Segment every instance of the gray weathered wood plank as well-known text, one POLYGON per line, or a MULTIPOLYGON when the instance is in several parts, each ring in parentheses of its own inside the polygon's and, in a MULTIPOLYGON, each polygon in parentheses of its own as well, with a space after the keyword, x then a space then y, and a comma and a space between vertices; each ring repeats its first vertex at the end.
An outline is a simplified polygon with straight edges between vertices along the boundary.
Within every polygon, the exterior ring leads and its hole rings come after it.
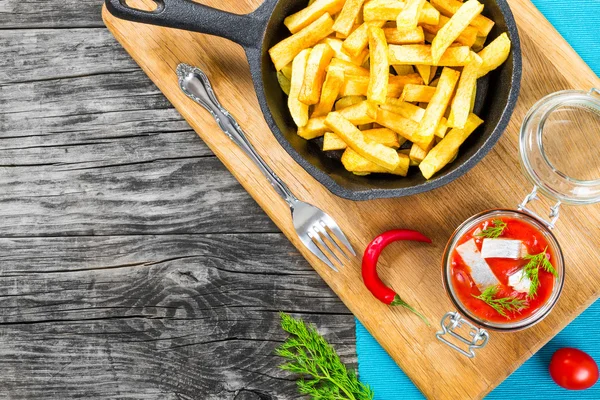
POLYGON ((36 0, 2 0, 0 3, 0 29, 15 28, 43 28, 47 27, 60 28, 85 27, 103 27, 100 13, 103 2, 98 0, 62 0, 58 1, 36 0))
POLYGON ((297 398, 292 377, 276 367, 282 361, 272 353, 285 337, 278 324, 278 310, 284 310, 316 323, 348 363, 355 364, 353 317, 281 234, 245 235, 202 235, 0 239, 2 273, 0 277, 0 331, 3 360, 0 366, 3 393, 12 399, 77 398, 210 399, 272 399, 297 398))

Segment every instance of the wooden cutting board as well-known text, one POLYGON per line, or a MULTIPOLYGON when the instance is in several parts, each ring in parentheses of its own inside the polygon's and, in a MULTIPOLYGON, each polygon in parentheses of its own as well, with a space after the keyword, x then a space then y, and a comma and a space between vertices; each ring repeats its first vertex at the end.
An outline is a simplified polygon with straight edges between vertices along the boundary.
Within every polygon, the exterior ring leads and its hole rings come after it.
MULTIPOLYGON (((221 38, 118 20, 103 10, 106 26, 226 166, 336 293, 429 399, 459 399, 482 398, 600 296, 600 205, 581 207, 564 207, 556 232, 565 252, 567 274, 564 292, 555 310, 541 323, 523 332, 504 334, 492 333, 490 343, 473 359, 468 359, 440 343, 435 337, 441 317, 448 311, 455 311, 442 286, 440 264, 445 245, 453 230, 468 217, 483 210, 498 207, 516 207, 531 189, 519 166, 517 141, 520 124, 527 110, 542 96, 558 90, 600 88, 600 81, 528 0, 509 0, 520 31, 523 55, 523 80, 519 101, 507 131, 493 151, 477 166, 462 178, 438 190, 407 198, 354 202, 335 197, 307 174, 279 145, 264 121, 253 88, 247 63, 241 47, 221 38), (386 250, 379 266, 382 277, 410 303, 423 312, 434 325, 430 328, 404 309, 388 307, 378 302, 364 287, 360 275, 360 256, 348 264, 338 273, 334 273, 305 249, 295 234, 287 205, 279 199, 259 171, 248 159, 219 129, 211 116, 178 89, 175 68, 182 62, 198 66, 207 72, 222 103, 238 120, 259 152, 299 198, 313 203, 332 215, 346 233, 356 250, 361 253, 372 238, 383 231, 395 228, 410 228, 419 230, 431 237, 435 244, 394 244, 386 250)), ((260 4, 260 0, 202 0, 205 4, 237 13, 248 13, 260 4)))

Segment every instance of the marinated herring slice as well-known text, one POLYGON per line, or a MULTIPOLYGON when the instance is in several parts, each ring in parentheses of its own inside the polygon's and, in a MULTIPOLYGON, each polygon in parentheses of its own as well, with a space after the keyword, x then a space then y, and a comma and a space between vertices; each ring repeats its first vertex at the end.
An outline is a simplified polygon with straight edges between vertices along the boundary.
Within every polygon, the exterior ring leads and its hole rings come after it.
POLYGON ((520 269, 520 270, 509 276, 508 283, 513 289, 519 292, 524 293, 529 293, 531 285, 531 281, 527 275, 524 269, 520 269))
POLYGON ((497 285, 500 283, 481 254, 474 239, 472 239, 455 248, 463 261, 471 270, 471 277, 481 291, 490 286, 497 285))
POLYGON ((482 247, 481 254, 484 259, 489 258, 521 259, 528 254, 527 248, 521 240, 493 238, 484 238, 482 247))

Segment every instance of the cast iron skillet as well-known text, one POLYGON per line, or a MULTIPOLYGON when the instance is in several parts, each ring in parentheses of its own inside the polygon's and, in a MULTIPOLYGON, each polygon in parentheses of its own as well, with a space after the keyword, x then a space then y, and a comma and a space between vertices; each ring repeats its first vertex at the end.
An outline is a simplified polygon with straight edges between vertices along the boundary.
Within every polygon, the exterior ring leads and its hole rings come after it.
POLYGON ((361 178, 346 171, 338 160, 320 150, 317 141, 308 142, 296 135, 296 128, 287 109, 287 99, 278 84, 275 69, 268 54, 268 49, 281 40, 290 35, 283 23, 285 17, 307 6, 309 0, 267 0, 255 11, 246 15, 238 15, 222 11, 187 0, 154 0, 158 7, 152 12, 139 10, 128 7, 125 0, 106 0, 107 10, 116 17, 133 21, 199 32, 223 37, 242 45, 246 53, 258 99, 266 121, 279 142, 290 155, 310 174, 333 193, 341 197, 353 200, 399 197, 425 192, 449 183, 467 172, 489 152, 505 130, 516 103, 521 81, 521 54, 519 37, 513 16, 505 0, 480 0, 485 6, 484 14, 496 22, 487 42, 506 30, 512 42, 511 56, 503 66, 479 80, 475 112, 486 122, 462 146, 456 161, 438 173, 433 179, 426 181, 415 167, 406 179, 376 174, 361 178))

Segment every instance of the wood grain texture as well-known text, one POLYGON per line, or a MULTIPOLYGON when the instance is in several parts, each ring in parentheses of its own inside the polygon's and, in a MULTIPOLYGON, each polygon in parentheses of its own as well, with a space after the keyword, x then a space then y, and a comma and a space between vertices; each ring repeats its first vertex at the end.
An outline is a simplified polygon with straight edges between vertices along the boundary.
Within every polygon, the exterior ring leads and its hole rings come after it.
POLYGON ((284 310, 317 324, 348 363, 355 364, 353 324, 351 314, 281 234, 263 234, 260 241, 250 234, 228 235, 182 235, 16 239, 0 239, 2 274, 0 281, 2 372, 2 398, 19 399, 76 398, 189 399, 241 399, 264 400, 296 397, 295 381, 278 367, 281 360, 272 352, 286 338, 278 324, 278 310, 284 310), (31 254, 32 247, 38 250, 37 256, 31 254))
MULTIPOLYGON (((439 266, 445 244, 453 230, 468 217, 482 210, 497 207, 515 207, 531 189, 519 167, 517 146, 518 128, 527 110, 541 97, 556 90, 571 88, 588 89, 600 82, 527 0, 511 0, 510 4, 519 24, 524 58, 522 91, 516 110, 506 133, 492 153, 464 177, 437 191, 407 198, 356 203, 334 197, 312 179, 281 149, 263 121, 255 97, 245 95, 253 91, 250 76, 241 48, 222 39, 117 20, 104 12, 105 22, 115 36, 229 169, 309 261, 317 271, 425 394, 429 398, 450 399, 480 398, 491 390, 595 299, 600 295, 600 272, 596 267, 600 242, 600 206, 564 208, 557 236, 564 247, 568 273, 564 293, 553 313, 539 325, 520 333, 492 334, 491 343, 473 360, 469 360, 440 344, 435 338, 436 326, 428 328, 404 310, 389 308, 376 301, 362 285, 358 258, 336 275, 304 249, 296 237, 290 222, 287 206, 265 184, 257 169, 226 138, 202 109, 184 96, 178 88, 174 71, 180 61, 201 67, 208 73, 223 103, 237 118, 260 153, 299 197, 320 206, 336 219, 360 253, 372 237, 385 230, 398 227, 417 228, 433 239, 434 245, 394 245, 384 254, 381 270, 384 280, 401 292, 405 300, 422 310, 429 319, 436 321, 453 308, 442 287, 439 266), (561 50, 550 50, 554 45, 561 50)), ((204 3, 239 13, 245 12, 238 2, 208 1, 204 3)))
POLYGON ((101 1, 68 1, 54 2, 0 2, 0 237, 0 353, 0 399, 216 399, 257 400, 298 398, 293 377, 277 369, 281 360, 272 351, 285 338, 278 326, 278 310, 285 310, 316 323, 350 364, 356 365, 353 316, 218 160, 103 26, 100 15, 101 1))

